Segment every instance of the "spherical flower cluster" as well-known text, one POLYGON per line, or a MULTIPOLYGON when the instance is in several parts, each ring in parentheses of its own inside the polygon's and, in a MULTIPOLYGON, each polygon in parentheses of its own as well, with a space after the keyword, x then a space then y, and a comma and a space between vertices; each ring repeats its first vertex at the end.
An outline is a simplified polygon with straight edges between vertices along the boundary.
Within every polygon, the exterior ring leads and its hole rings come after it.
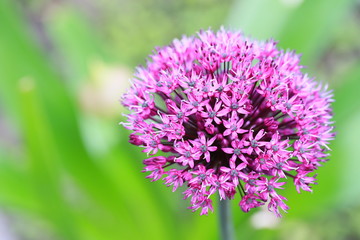
POLYGON ((330 106, 332 94, 300 71, 299 58, 294 52, 278 50, 274 41, 259 42, 245 37, 239 32, 233 32, 222 29, 217 32, 201 31, 197 36, 175 39, 171 45, 156 49, 148 61, 146 67, 138 67, 130 89, 122 98, 122 104, 130 110, 125 127, 133 131, 130 136, 130 143, 143 147, 149 158, 144 160, 145 167, 144 171, 149 172, 148 177, 155 181, 162 178, 167 186, 172 186, 174 191, 182 185, 188 186, 183 193, 185 198, 189 198, 193 210, 201 209, 201 214, 207 214, 209 210, 213 211, 211 196, 217 192, 221 200, 232 199, 237 192, 241 195, 240 207, 245 212, 267 203, 269 210, 280 216, 280 209, 285 211, 289 208, 284 202, 286 198, 278 194, 277 189, 282 189, 285 179, 292 179, 297 190, 312 191, 310 186, 316 182, 314 172, 327 158, 328 143, 334 136, 331 119, 332 113, 330 106))

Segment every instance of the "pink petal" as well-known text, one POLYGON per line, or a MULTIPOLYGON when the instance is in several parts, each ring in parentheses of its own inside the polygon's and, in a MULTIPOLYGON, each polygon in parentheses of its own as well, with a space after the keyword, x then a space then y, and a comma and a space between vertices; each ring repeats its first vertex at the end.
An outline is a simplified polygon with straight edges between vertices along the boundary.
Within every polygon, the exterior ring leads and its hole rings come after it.
POLYGON ((222 151, 226 152, 224 153, 233 154, 234 153, 234 149, 232 148, 222 148, 222 151))

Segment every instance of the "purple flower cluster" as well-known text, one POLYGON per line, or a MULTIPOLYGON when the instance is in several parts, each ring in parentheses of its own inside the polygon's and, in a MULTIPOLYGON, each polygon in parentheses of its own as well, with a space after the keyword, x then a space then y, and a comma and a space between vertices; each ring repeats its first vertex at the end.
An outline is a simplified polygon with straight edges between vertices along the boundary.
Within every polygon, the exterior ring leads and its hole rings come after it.
POLYGON ((278 194, 277 190, 282 188, 285 179, 292 178, 297 191, 312 191, 310 186, 316 182, 314 172, 327 158, 328 143, 334 136, 331 119, 333 114, 330 106, 332 94, 300 71, 299 56, 293 52, 278 50, 274 41, 259 42, 245 37, 240 33, 222 29, 217 32, 202 31, 196 36, 173 40, 171 45, 159 48, 151 55, 146 67, 138 67, 130 89, 122 98, 122 103, 130 110, 125 127, 133 131, 130 136, 130 143, 143 147, 149 158, 144 160, 145 170, 151 173, 147 176, 154 181, 163 178, 167 186, 172 186, 174 191, 182 185, 188 186, 183 193, 185 198, 189 198, 193 210, 201 209, 201 214, 207 214, 209 210, 213 211, 211 196, 217 191, 221 199, 232 199, 237 192, 241 195, 240 207, 244 212, 267 203, 269 210, 280 216, 280 209, 285 211, 289 208, 284 202, 286 198, 278 194), (159 150, 164 153, 155 155, 159 150))

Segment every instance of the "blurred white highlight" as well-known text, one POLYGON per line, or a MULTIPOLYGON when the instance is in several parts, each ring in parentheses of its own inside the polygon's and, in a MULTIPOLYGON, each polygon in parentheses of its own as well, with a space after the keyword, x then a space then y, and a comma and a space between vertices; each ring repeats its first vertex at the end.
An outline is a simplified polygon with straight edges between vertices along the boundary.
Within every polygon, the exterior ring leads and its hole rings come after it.
POLYGON ((272 229, 276 228, 279 224, 280 222, 280 218, 277 218, 274 213, 268 211, 266 207, 261 207, 261 209, 257 212, 252 215, 250 221, 251 221, 251 225, 256 229, 272 229))

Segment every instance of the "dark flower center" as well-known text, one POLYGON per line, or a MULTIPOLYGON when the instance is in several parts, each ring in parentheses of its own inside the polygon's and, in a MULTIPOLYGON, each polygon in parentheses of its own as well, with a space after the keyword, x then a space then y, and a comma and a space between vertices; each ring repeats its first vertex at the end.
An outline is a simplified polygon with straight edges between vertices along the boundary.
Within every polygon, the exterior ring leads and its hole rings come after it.
POLYGON ((254 186, 256 181, 255 179, 250 179, 249 181, 248 179, 248 184, 254 186))
POLYGON ((209 111, 208 113, 210 118, 214 118, 216 116, 216 112, 212 111, 209 111))
POLYGON ((189 88, 190 87, 194 87, 196 83, 195 81, 191 81, 189 82, 188 83, 189 88))
POLYGON ((202 145, 200 148, 202 153, 208 152, 207 151, 207 146, 206 145, 202 145))
POLYGON ((232 103, 230 107, 231 109, 235 110, 239 108, 239 105, 236 103, 232 103))
POLYGON ((241 150, 237 148, 234 149, 234 154, 236 155, 240 155, 241 154, 241 150))
POLYGON ((193 103, 192 101, 192 105, 195 107, 199 106, 199 102, 198 101, 194 101, 193 103))
POLYGON ((287 103, 285 103, 285 107, 289 110, 291 109, 292 105, 293 104, 287 103))
POLYGON ((282 170, 283 163, 277 163, 276 166, 277 169, 282 170))
POLYGON ((272 185, 268 185, 267 187, 267 191, 270 192, 271 192, 275 189, 274 188, 272 185))
POLYGON ((157 146, 157 142, 153 140, 150 142, 150 146, 152 147, 156 147, 157 146))
POLYGON ((231 169, 231 173, 230 171, 231 176, 236 177, 234 176, 238 176, 238 174, 237 170, 233 169, 232 171, 231 169))
POLYGON ((183 112, 179 112, 176 114, 177 118, 181 119, 184 115, 183 112))

